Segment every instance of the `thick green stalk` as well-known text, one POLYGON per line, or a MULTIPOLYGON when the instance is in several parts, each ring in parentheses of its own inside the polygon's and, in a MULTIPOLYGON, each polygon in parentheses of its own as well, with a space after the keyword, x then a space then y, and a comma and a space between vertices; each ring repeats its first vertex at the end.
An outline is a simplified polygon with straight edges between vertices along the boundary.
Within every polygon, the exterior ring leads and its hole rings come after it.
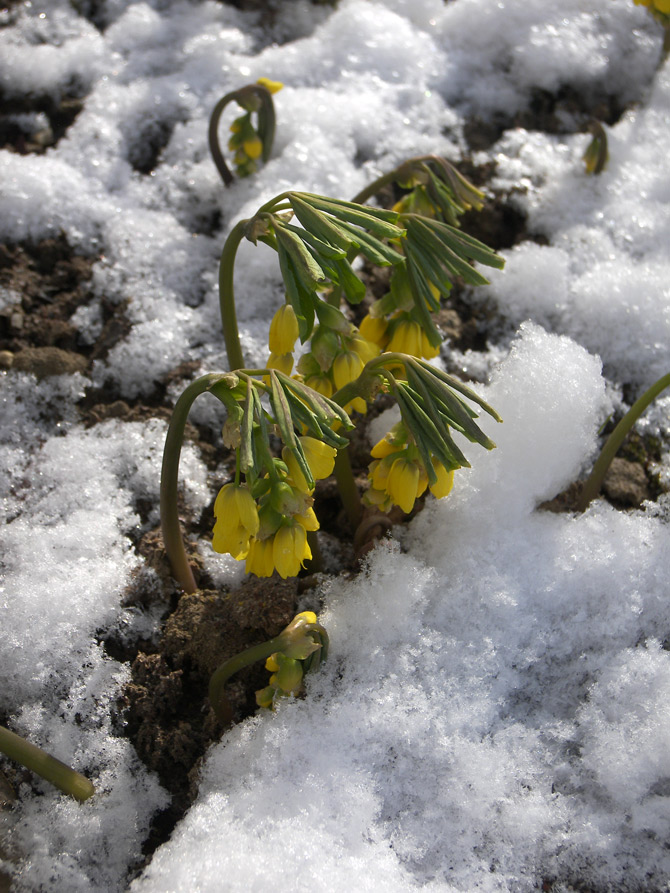
POLYGON ((597 460, 589 477, 584 485, 578 505, 578 511, 584 511, 590 503, 599 493, 602 483, 612 461, 622 444, 624 439, 640 416, 657 396, 670 385, 670 372, 651 386, 633 405, 619 422, 607 440, 597 460))
POLYGON ((83 802, 92 796, 95 792, 93 784, 82 775, 36 746, 0 725, 0 752, 39 775, 63 792, 83 802))
POLYGON ((241 220, 233 227, 226 240, 221 257, 219 271, 219 296, 221 319, 229 366, 231 370, 242 368, 244 364, 239 335, 236 313, 234 290, 234 266, 236 253, 241 241, 245 237, 248 220, 241 220))
POLYGON ((232 92, 223 96, 216 104, 210 118, 208 134, 209 147, 216 167, 226 186, 230 186, 233 182, 234 178, 227 165, 220 147, 218 136, 218 128, 221 115, 226 105, 235 98, 237 92, 232 92))
POLYGON ((220 666, 210 678, 209 689, 209 697, 210 703, 219 721, 225 724, 230 720, 229 706, 223 694, 224 685, 232 675, 255 662, 266 659, 276 652, 281 651, 286 644, 286 639, 281 633, 279 636, 255 646, 253 646, 238 654, 220 666))
POLYGON ((161 526, 164 545, 176 579, 187 593, 195 592, 198 588, 187 558, 179 522, 177 502, 179 461, 186 423, 190 408, 197 396, 210 390, 212 386, 222 379, 222 373, 212 373, 198 379, 186 388, 175 405, 168 429, 163 457, 160 491, 160 504, 161 526))
MULTIPOLYGON (((334 473, 342 502, 350 522, 355 530, 360 522, 363 510, 359 492, 354 478, 349 455, 348 448, 338 450, 335 462, 334 473)), ((369 399, 376 383, 384 372, 379 366, 379 358, 375 358, 367 364, 361 374, 356 380, 345 385, 336 392, 331 399, 342 407, 357 397, 361 397, 365 400, 369 399)), ((397 354, 389 354, 390 358, 397 354)))
POLYGON ((334 473, 341 500, 346 513, 354 530, 359 526, 363 511, 361 500, 353 473, 349 456, 349 448, 339 449, 335 459, 334 473))

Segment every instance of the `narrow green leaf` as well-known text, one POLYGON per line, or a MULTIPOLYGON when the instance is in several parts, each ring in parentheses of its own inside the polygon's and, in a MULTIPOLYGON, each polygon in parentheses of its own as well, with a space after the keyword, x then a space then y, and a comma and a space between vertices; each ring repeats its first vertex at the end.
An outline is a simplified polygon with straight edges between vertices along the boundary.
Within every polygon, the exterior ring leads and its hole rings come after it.
POLYGON ((431 365, 424 360, 416 358, 416 362, 426 369, 432 374, 448 385, 452 389, 461 393, 479 406, 498 422, 503 421, 497 412, 472 389, 456 378, 450 375, 437 367, 431 365))
POLYGON ((415 301, 415 308, 419 317, 419 321, 432 347, 439 347, 442 343, 442 337, 436 327, 430 312, 430 307, 434 299, 427 282, 421 271, 410 257, 407 264, 407 270, 412 291, 415 301))
POLYGON ((296 447, 296 439, 289 407, 283 390, 279 383, 275 370, 270 370, 271 393, 270 397, 275 421, 279 428, 284 444, 290 447, 296 447))
POLYGON ((341 225, 346 231, 350 232, 359 244, 361 253, 368 258, 371 262, 380 266, 387 266, 400 263, 405 257, 395 249, 381 241, 373 235, 353 225, 343 221, 341 225))
POLYGON ((347 252, 353 245, 351 236, 342 230, 338 224, 303 200, 298 193, 290 193, 291 205, 297 218, 305 229, 327 243, 347 252))
POLYGON ((242 472, 246 474, 248 470, 254 466, 255 460, 252 435, 253 431, 253 420, 255 404, 253 398, 253 394, 254 388, 250 378, 247 382, 247 392, 241 424, 240 463, 240 468, 242 472))
POLYGON ((427 221, 430 228, 439 233, 442 241, 454 251, 471 259, 487 266, 502 269, 505 265, 505 259, 496 253, 484 243, 456 228, 440 221, 427 221))
POLYGON ((303 198, 306 198, 310 205, 338 219, 338 220, 363 227, 367 231, 381 238, 396 239, 401 237, 405 230, 396 224, 398 217, 397 213, 374 208, 349 202, 344 202, 333 199, 328 199, 310 194, 308 195, 303 194, 303 198))
POLYGON ((347 258, 333 260, 329 263, 327 269, 332 278, 342 289, 348 302, 354 305, 360 303, 364 298, 366 294, 366 289, 365 285, 357 276, 347 258))
POLYGON ((305 289, 309 291, 314 291, 327 284, 327 278, 323 270, 299 236, 283 227, 278 225, 275 230, 278 242, 282 244, 284 248, 291 258, 294 267, 305 289))
MULTIPOLYGON (((439 263, 435 263, 435 258, 420 245, 416 242, 408 243, 407 248, 408 264, 413 263, 415 267, 419 269, 426 280, 431 283, 440 291, 441 295, 447 295, 452 288, 453 280, 439 263)), ((433 312, 438 312, 440 305, 439 299, 435 297, 429 289, 430 295, 429 306, 433 312)))
POLYGON ((331 260, 334 259, 345 258, 348 252, 342 248, 333 245, 317 236, 312 232, 308 230, 289 223, 284 223, 283 228, 294 233, 305 242, 306 242, 315 253, 315 258, 319 263, 319 258, 331 260))

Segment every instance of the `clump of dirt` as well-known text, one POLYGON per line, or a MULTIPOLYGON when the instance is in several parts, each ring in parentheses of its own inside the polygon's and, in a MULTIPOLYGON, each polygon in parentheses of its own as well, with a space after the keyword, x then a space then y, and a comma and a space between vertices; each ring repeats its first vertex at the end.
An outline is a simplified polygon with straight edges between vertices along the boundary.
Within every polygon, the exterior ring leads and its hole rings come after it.
MULTIPOLYGON (((654 465, 661 460, 662 444, 658 438, 649 436, 643 437, 632 431, 626 439, 618 454, 612 461, 603 481, 600 496, 605 499, 614 507, 620 510, 640 509, 646 500, 656 501, 661 493, 665 491, 654 465)), ((575 482, 551 500, 540 504, 539 509, 555 512, 573 512, 578 511, 584 480, 575 482)), ((611 423, 606 430, 607 435, 614 426, 611 423)))
MULTIPOLYGON (((126 688, 120 708, 125 733, 146 765, 157 773, 162 784, 172 795, 171 805, 156 818, 144 851, 146 857, 168 837, 172 829, 191 804, 197 792, 199 766, 206 749, 223 731, 207 700, 209 679, 217 667, 238 653, 274 637, 289 623, 297 611, 298 581, 275 578, 260 581, 253 578, 233 592, 200 591, 182 596, 165 622, 163 634, 156 652, 138 652, 131 666, 131 680, 126 688)), ((238 722, 256 711, 254 692, 267 684, 267 672, 260 663, 242 670, 225 688, 233 721, 238 722)))

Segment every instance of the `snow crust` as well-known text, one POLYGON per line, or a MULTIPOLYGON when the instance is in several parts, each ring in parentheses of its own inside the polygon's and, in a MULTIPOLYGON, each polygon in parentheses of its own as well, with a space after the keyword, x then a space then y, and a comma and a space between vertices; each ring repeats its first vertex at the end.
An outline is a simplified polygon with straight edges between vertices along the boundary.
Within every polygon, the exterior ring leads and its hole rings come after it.
MULTIPOLYGON (((135 892, 264 890, 270 885, 325 890, 531 891, 548 879, 600 889, 661 890, 670 882, 669 809, 668 500, 625 514, 597 501, 583 516, 555 515, 536 509, 587 469, 619 383, 641 388, 667 372, 670 327, 668 178, 670 68, 655 72, 662 39, 645 10, 625 0, 548 4, 542 0, 343 0, 334 8, 294 0, 278 5, 272 23, 217 2, 107 0, 97 4, 36 0, 0 12, 0 86, 5 97, 81 95, 83 108, 59 143, 40 157, 0 151, 0 239, 15 241, 65 234, 72 246, 101 255, 93 271, 94 300, 76 315, 84 338, 94 342, 102 323, 102 300, 125 305, 132 330, 90 374, 39 382, 24 373, 2 373, 1 479, 0 706, 2 720, 93 777, 99 794, 81 807, 45 786, 24 790, 0 837, 0 867, 14 873, 16 890, 126 890, 153 818, 169 799, 114 727, 110 716, 129 669, 104 653, 99 634, 108 629, 156 631, 159 615, 123 606, 133 574, 150 572, 133 548, 137 535, 155 525, 164 423, 109 421, 84 429, 76 405, 87 387, 112 383, 128 400, 144 393, 183 360, 198 360, 203 372, 226 367, 218 317, 216 270, 223 239, 234 223, 289 186, 348 198, 379 173, 418 152, 444 153, 455 162, 464 151, 463 128, 474 119, 501 129, 501 138, 474 160, 497 163, 495 187, 512 193, 531 237, 507 252, 507 267, 484 292, 510 323, 487 353, 459 357, 463 369, 489 380, 480 390, 506 421, 481 421, 499 448, 491 453, 466 445, 473 468, 460 474, 450 499, 429 503, 399 540, 378 546, 361 578, 324 585, 322 619, 332 638, 332 658, 309 682, 308 696, 234 728, 207 754, 197 802, 130 888, 135 892), (209 112, 222 93, 264 76, 286 82, 276 99, 278 126, 274 156, 256 177, 224 191, 209 156, 205 137, 209 112), (529 108, 538 91, 573 90, 629 110, 609 129, 610 165, 598 178, 583 173, 584 123, 567 106, 556 135, 513 129, 514 116, 529 108)), ((264 358, 268 319, 283 297, 276 259, 261 247, 242 246, 236 276, 243 348, 252 364, 264 358)), ((191 507, 205 509, 213 497, 204 463, 186 447, 180 475, 191 507)), ((667 397, 648 414, 647 429, 668 432, 667 397)), ((217 573, 222 586, 239 578, 240 567, 224 560, 217 573)), ((204 400, 195 415, 216 430, 221 418, 204 400)), ((21 297, 2 293, 3 310, 21 297)), ((670 480, 667 456, 658 471, 670 480)))

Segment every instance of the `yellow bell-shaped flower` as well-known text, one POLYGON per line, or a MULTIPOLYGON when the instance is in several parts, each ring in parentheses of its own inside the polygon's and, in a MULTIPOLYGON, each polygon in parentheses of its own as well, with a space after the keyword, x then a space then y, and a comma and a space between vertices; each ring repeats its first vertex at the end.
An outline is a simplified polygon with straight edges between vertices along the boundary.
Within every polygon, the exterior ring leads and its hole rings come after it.
POLYGON ((258 532, 259 526, 258 510, 254 499, 247 487, 230 483, 222 487, 215 501, 214 512, 216 520, 214 528, 212 544, 215 551, 222 553, 229 553, 236 559, 245 557, 248 551, 250 538, 258 532))
POLYGON ((275 313, 270 324, 269 337, 269 348, 272 354, 280 355, 292 352, 299 334, 299 324, 294 309, 290 304, 284 303, 275 313))

